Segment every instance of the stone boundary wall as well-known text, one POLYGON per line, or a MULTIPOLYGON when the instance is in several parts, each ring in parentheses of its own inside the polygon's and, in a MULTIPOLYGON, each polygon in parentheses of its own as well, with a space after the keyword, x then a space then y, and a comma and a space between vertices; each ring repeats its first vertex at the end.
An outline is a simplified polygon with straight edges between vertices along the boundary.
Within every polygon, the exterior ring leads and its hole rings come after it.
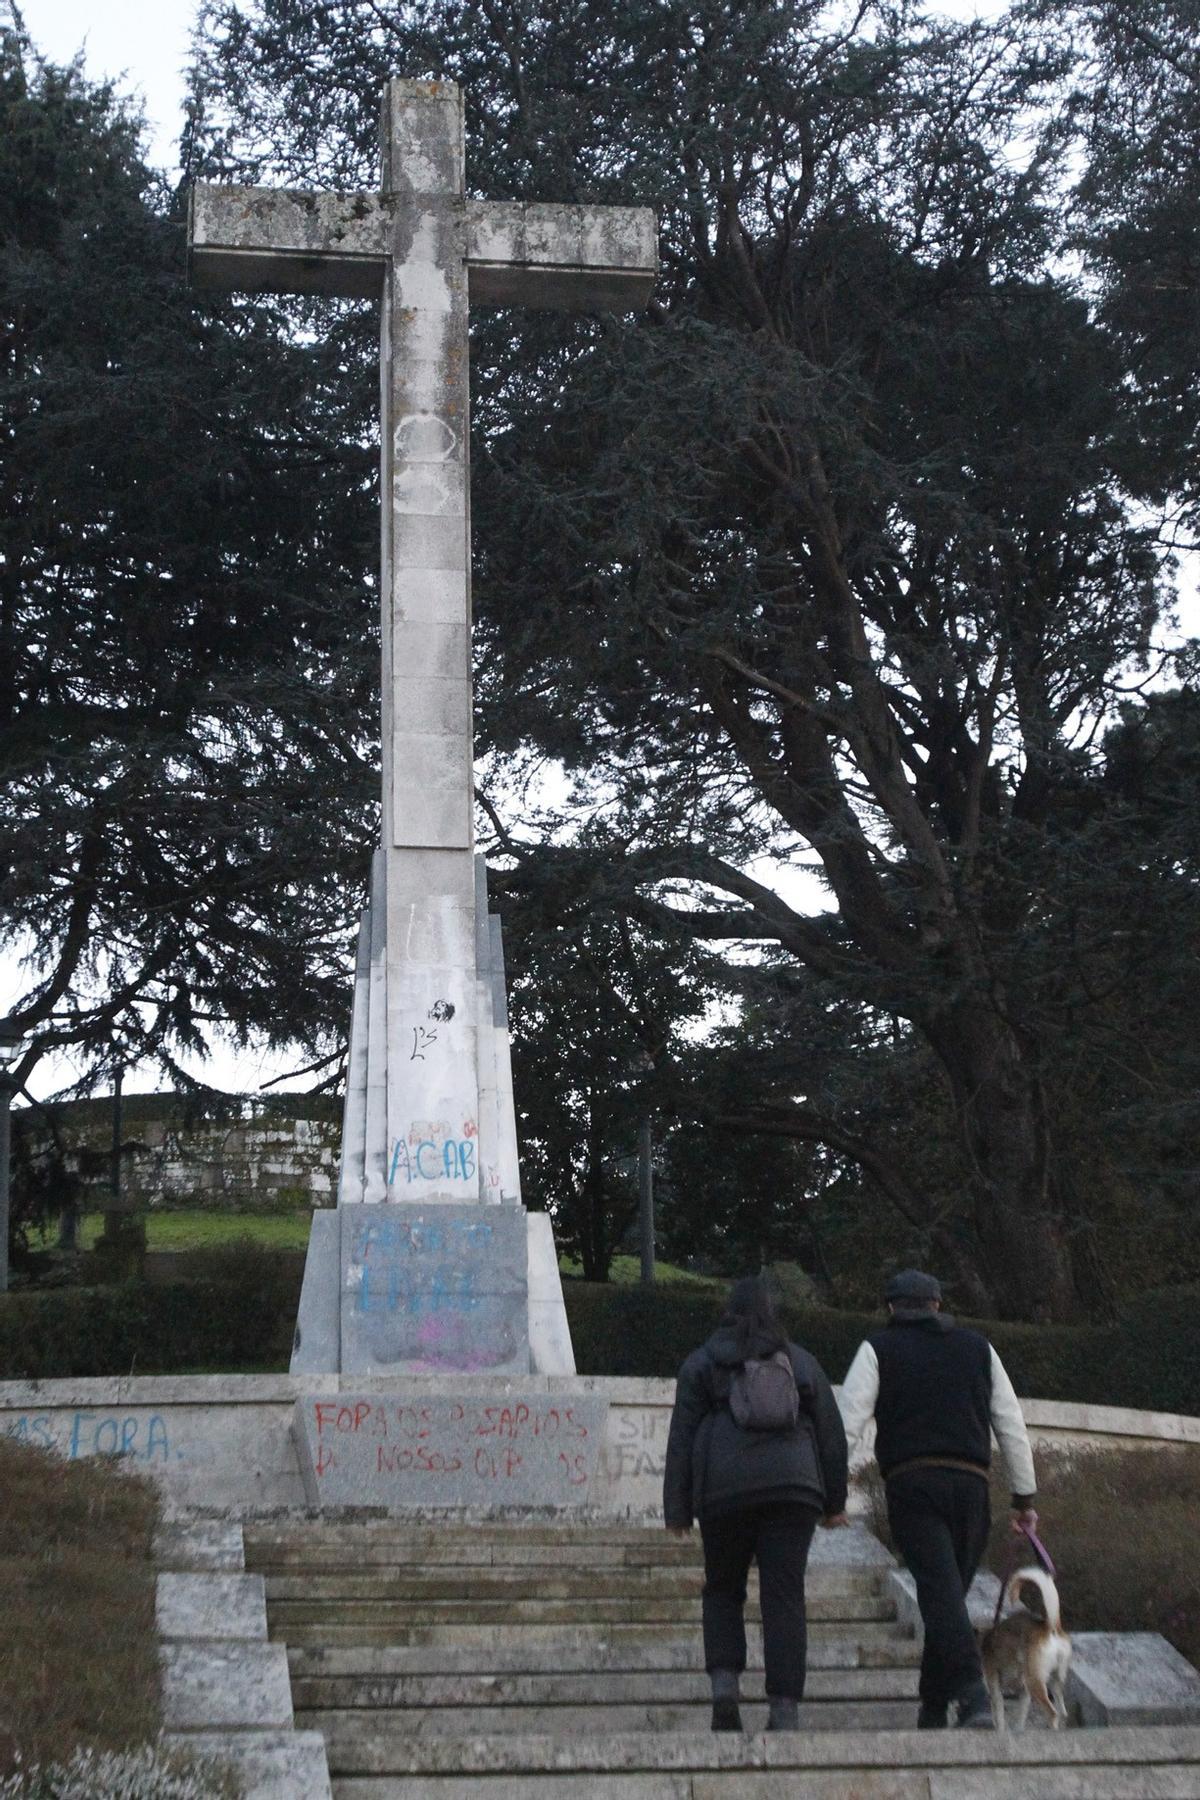
MULTIPOLYGON (((589 1513, 641 1519, 657 1516, 674 1385, 671 1381, 612 1377, 527 1376, 510 1382, 501 1379, 290 1376, 280 1374, 66 1379, 0 1382, 0 1433, 75 1457, 117 1453, 160 1482, 172 1508, 224 1508, 238 1514, 306 1504, 292 1424, 299 1397, 371 1392, 402 1397, 412 1405, 469 1390, 496 1408, 532 1396, 591 1396, 607 1405, 598 1462, 585 1500, 589 1513)), ((1030 1399, 1022 1403, 1036 1445, 1114 1449, 1200 1443, 1200 1418, 1030 1399)))
MULTIPOLYGON (((340 1119, 319 1110, 304 1114, 277 1102, 246 1099, 235 1116, 221 1118, 189 1117, 185 1103, 174 1095, 134 1095, 125 1098, 122 1113, 121 1209, 134 1210, 165 1206, 276 1211, 333 1204, 336 1194, 341 1132, 340 1119)), ((50 1108, 71 1167, 86 1153, 102 1171, 87 1182, 82 1198, 82 1207, 111 1208, 107 1172, 112 1130, 112 1099, 105 1098, 50 1108)), ((30 1121, 35 1145, 42 1149, 50 1143, 49 1131, 34 1112, 30 1121)))

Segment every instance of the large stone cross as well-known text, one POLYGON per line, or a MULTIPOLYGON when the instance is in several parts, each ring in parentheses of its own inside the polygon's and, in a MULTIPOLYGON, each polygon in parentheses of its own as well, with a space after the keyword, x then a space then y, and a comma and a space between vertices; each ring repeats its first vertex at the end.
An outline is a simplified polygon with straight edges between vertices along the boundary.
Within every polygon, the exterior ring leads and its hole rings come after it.
POLYGON ((190 232, 193 280, 212 287, 378 297, 381 301, 382 454, 383 842, 360 946, 340 1197, 347 1202, 519 1200, 505 1030, 499 1053, 491 1041, 491 1020, 504 1012, 499 947, 474 857, 468 422, 468 305, 628 309, 648 300, 657 267, 655 217, 646 209, 471 201, 465 198, 462 97, 454 84, 393 79, 383 95, 381 190, 347 194, 209 185, 192 190, 190 232))

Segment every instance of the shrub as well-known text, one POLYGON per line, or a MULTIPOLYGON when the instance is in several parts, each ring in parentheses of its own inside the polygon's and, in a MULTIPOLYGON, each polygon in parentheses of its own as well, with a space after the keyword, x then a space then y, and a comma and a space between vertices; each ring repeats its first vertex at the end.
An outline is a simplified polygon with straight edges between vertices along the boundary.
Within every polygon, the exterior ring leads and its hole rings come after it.
POLYGON ((0 1779, 0 1800, 217 1800, 221 1796, 234 1796, 238 1791, 232 1779, 214 1765, 190 1763, 148 1745, 134 1751, 114 1753, 80 1749, 67 1762, 16 1770, 6 1779, 0 1779))
POLYGON ((251 1243, 223 1250, 190 1253, 186 1260, 191 1278, 162 1284, 130 1282, 108 1288, 65 1288, 9 1294, 0 1306, 0 1378, 49 1378, 82 1375, 163 1373, 194 1368, 287 1368, 298 1302, 300 1278, 294 1259, 279 1258, 251 1243))
MULTIPOLYGON (((1188 1287, 1147 1294, 1113 1326, 1036 1326, 1009 1322, 963 1321, 984 1330, 994 1345, 1022 1396, 1200 1414, 1200 1290, 1188 1287)), ((686 1355, 708 1335, 719 1316, 724 1295, 677 1288, 628 1288, 571 1282, 563 1289, 580 1373, 672 1377, 686 1355)), ((883 1313, 858 1313, 786 1304, 779 1309, 792 1337, 815 1355, 835 1383, 842 1379, 862 1338, 882 1325, 883 1313)))
POLYGON ((1154 1408, 1170 1412, 1200 1413, 1200 1287, 1189 1285, 1148 1292, 1123 1311, 1113 1351, 1100 1371, 1092 1373, 1091 1386, 1095 1389, 1098 1372, 1111 1396, 1110 1403, 1154 1408))
MULTIPOLYGON (((695 1290, 680 1286, 644 1288, 570 1282, 563 1287, 578 1369, 583 1374, 674 1377, 685 1357, 710 1334, 722 1313, 725 1295, 722 1289, 695 1290)), ((779 1312, 791 1336, 815 1354, 833 1380, 840 1380, 861 1338, 879 1322, 872 1316, 821 1308, 801 1309, 789 1307, 785 1301, 779 1312)))

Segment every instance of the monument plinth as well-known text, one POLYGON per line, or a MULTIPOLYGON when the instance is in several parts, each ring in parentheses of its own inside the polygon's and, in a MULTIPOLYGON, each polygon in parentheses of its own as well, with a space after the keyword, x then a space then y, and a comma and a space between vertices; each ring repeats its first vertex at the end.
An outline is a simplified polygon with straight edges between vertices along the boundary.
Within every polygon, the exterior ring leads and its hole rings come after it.
MULTIPOLYGON (((382 833, 358 944, 337 1212, 314 1215, 292 1372, 361 1375, 575 1373, 550 1222, 521 1206, 500 920, 488 914, 485 866, 474 845, 469 486, 468 310, 471 304, 625 310, 648 301, 657 269, 655 217, 646 209, 478 201, 466 199, 462 94, 452 83, 390 80, 384 89, 381 190, 354 194, 197 185, 190 200, 192 278, 201 286, 378 297, 381 310, 382 833)), ((301 1440, 317 1415, 298 1403, 301 1440)))

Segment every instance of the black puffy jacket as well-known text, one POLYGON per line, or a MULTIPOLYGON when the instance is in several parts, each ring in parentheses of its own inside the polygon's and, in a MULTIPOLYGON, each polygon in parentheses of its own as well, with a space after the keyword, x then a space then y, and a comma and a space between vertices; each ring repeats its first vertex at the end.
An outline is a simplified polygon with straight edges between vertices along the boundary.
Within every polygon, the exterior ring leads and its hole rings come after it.
MULTIPOLYGON (((839 1412, 828 1380, 816 1359, 798 1345, 787 1343, 802 1403, 798 1425, 788 1432, 764 1432, 738 1427, 727 1404, 732 1378, 741 1361, 733 1328, 723 1326, 685 1360, 679 1373, 667 1449, 664 1479, 664 1523, 680 1527, 762 1503, 797 1503, 817 1507, 827 1515, 844 1509, 847 1487, 847 1443, 839 1412)), ((751 1347, 751 1355, 768 1356, 775 1345, 767 1343, 751 1347)))

